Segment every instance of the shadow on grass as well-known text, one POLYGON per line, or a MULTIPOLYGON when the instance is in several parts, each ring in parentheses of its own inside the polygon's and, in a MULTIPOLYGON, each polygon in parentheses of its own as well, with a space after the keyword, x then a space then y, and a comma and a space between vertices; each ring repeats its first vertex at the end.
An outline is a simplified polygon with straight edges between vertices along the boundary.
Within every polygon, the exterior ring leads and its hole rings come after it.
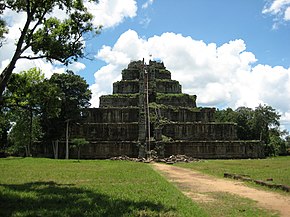
POLYGON ((146 201, 137 202, 110 197, 107 195, 97 193, 93 191, 80 188, 70 185, 58 184, 54 182, 34 182, 16 185, 0 185, 0 216, 80 216, 129 216, 160 216, 161 213, 165 216, 175 213, 173 209, 167 208, 162 205, 146 201))

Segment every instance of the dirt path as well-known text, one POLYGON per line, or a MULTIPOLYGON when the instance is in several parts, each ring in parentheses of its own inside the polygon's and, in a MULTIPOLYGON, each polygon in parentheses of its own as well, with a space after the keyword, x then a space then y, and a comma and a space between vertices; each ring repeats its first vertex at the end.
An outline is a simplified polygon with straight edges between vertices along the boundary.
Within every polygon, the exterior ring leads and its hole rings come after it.
POLYGON ((164 175, 171 181, 175 183, 180 186, 183 193, 194 200, 199 201, 207 202, 213 200, 210 196, 203 193, 210 192, 225 192, 238 195, 239 196, 255 200, 260 207, 267 209, 275 210, 280 212, 281 216, 286 217, 290 217, 290 196, 284 196, 277 193, 259 190, 245 186, 242 182, 232 180, 228 180, 217 178, 207 175, 203 174, 199 172, 187 169, 164 164, 154 163, 152 167, 159 171, 164 175))

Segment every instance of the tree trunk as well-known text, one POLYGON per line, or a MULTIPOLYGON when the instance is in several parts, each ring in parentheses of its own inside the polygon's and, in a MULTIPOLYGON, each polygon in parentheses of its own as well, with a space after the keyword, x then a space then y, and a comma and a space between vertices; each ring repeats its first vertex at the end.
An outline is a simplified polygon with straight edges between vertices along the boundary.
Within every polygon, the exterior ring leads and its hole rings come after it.
POLYGON ((58 159, 58 144, 59 140, 54 140, 56 141, 52 141, 53 151, 54 155, 54 159, 58 159))
POLYGON ((0 105, 2 105, 3 101, 3 93, 5 89, 13 71, 15 67, 17 61, 20 57, 21 55, 28 47, 22 48, 26 34, 27 34, 29 27, 30 24, 33 17, 32 14, 31 16, 27 16, 27 19, 23 29, 21 31, 21 35, 17 43, 15 52, 10 62, 7 67, 3 70, 0 76, 0 105))
POLYGON ((31 107, 30 109, 30 119, 29 134, 29 138, 28 151, 28 155, 31 156, 31 152, 30 149, 32 146, 32 140, 33 126, 33 113, 31 107))
POLYGON ((56 152, 55 141, 52 141, 53 153, 54 158, 56 159, 55 156, 56 156, 56 152))
MULTIPOLYGON (((12 72, 15 67, 16 62, 16 58, 15 58, 14 62, 12 58, 12 60, 8 66, 4 69, 0 76, 0 105, 3 105, 3 93, 11 76, 12 72)), ((17 59, 19 58, 18 56, 17 59)), ((20 57, 20 54, 19 55, 20 57)))
POLYGON ((28 157, 28 148, 26 144, 25 147, 25 157, 28 157))
POLYGON ((56 140, 55 143, 55 159, 58 159, 58 157, 59 147, 58 149, 59 140, 56 140))
POLYGON ((65 159, 69 159, 69 142, 68 144, 69 138, 69 120, 67 120, 66 123, 66 152, 65 159))
POLYGON ((78 162, 80 159, 80 146, 78 149, 78 162))

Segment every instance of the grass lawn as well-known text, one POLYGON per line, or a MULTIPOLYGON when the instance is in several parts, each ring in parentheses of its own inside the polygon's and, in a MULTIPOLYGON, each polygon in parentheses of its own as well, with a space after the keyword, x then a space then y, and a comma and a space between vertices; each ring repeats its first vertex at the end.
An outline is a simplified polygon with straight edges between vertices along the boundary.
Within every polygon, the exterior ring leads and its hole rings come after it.
POLYGON ((0 159, 0 216, 70 216, 104 216, 108 217, 125 216, 190 216, 208 216, 201 208, 186 197, 175 187, 169 183, 160 175, 153 170, 149 165, 140 163, 104 160, 102 161, 84 161, 43 159, 25 158, 9 158, 5 159, 0 159))
POLYGON ((263 159, 259 159, 229 160, 208 160, 186 164, 186 163, 175 164, 177 166, 194 169, 212 175, 219 177, 223 177, 224 173, 231 173, 245 175, 249 175, 251 178, 259 180, 265 180, 269 178, 273 178, 273 183, 286 185, 290 186, 290 156, 285 157, 279 157, 263 159))
MULTIPOLYGON (((206 160, 198 162, 188 163, 180 163, 173 165, 181 167, 188 168, 200 171, 204 173, 222 178, 225 172, 237 174, 248 175, 253 179, 264 180, 268 178, 273 178, 273 183, 279 184, 290 185, 290 156, 286 157, 280 157, 263 159, 225 160, 206 160)), ((207 203, 199 202, 198 204, 211 216, 276 216, 276 212, 271 212, 260 210, 255 207, 255 202, 248 199, 243 198, 230 194, 218 192, 219 193, 211 193, 217 200, 211 203, 207 203)), ((245 183, 260 189, 274 191, 284 194, 289 195, 289 193, 283 192, 280 190, 276 190, 263 187, 250 183, 245 182, 245 183)))

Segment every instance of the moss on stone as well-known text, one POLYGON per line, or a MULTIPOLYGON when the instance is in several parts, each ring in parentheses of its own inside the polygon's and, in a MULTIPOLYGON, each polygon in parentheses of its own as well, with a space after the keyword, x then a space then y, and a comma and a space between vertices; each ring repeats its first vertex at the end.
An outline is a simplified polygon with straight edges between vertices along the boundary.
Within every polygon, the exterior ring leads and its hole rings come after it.
POLYGON ((188 94, 181 93, 175 94, 158 93, 157 93, 156 99, 167 99, 178 98, 182 98, 186 96, 188 96, 188 94))
POLYGON ((103 98, 135 98, 139 96, 139 94, 137 93, 135 94, 118 94, 104 95, 100 96, 103 98))

